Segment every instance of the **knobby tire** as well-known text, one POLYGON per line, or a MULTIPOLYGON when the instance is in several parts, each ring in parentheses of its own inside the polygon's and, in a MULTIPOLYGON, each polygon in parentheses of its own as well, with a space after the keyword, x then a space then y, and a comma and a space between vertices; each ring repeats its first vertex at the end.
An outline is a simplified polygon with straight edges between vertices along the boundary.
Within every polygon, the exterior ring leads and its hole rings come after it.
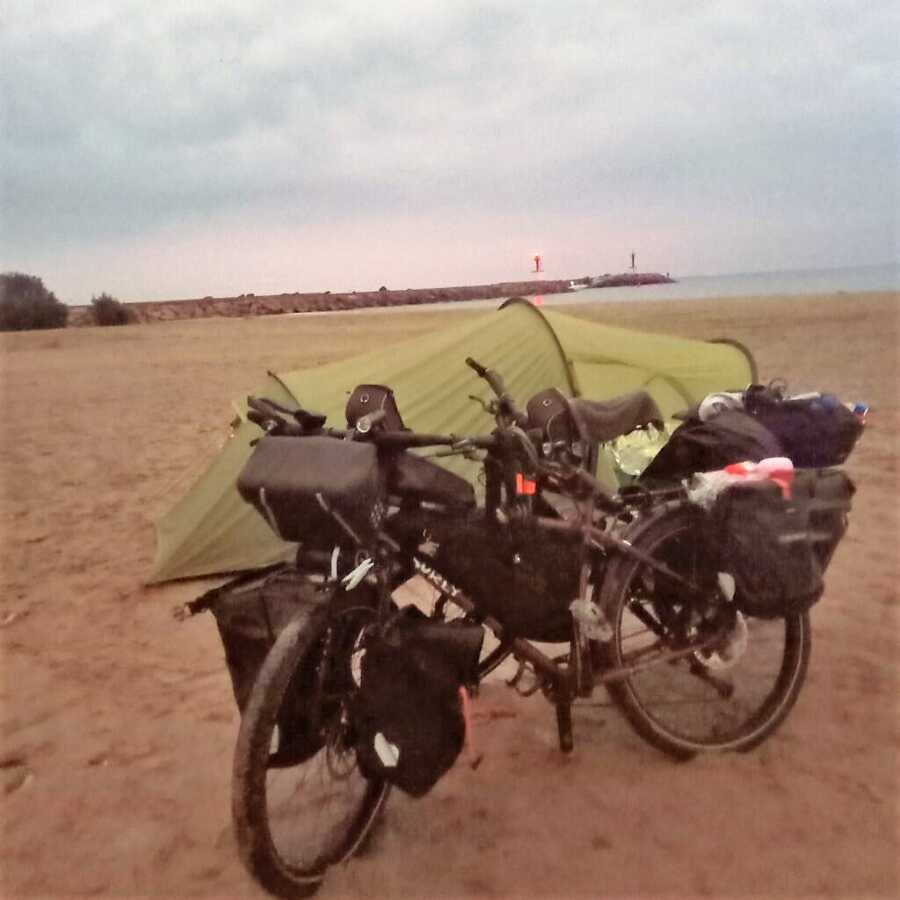
POLYGON ((308 897, 318 890, 329 867, 346 859, 361 848, 386 800, 389 788, 384 782, 368 780, 359 807, 342 828, 335 846, 309 863, 298 864, 287 858, 273 839, 267 795, 267 778, 273 737, 281 709, 293 679, 303 666, 317 664, 327 624, 325 611, 320 608, 293 621, 282 631, 261 668, 243 715, 234 758, 232 809, 236 836, 242 860, 250 872, 265 889, 279 897, 290 898, 308 897))

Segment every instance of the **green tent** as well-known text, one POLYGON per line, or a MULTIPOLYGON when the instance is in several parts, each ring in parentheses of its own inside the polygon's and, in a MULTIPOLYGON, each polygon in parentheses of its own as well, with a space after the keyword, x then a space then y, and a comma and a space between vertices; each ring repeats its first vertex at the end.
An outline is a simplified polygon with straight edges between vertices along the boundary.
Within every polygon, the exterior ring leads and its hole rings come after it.
MULTIPOLYGON (((498 371, 522 406, 538 390, 555 386, 569 395, 601 400, 638 389, 647 389, 667 417, 715 391, 742 388, 756 378, 749 352, 732 342, 704 342, 609 327, 556 312, 542 312, 525 300, 512 300, 501 307, 435 333, 313 369, 274 374, 255 393, 290 406, 296 403, 328 414, 330 422, 341 425, 348 392, 358 383, 382 383, 392 386, 406 424, 414 430, 433 433, 477 434, 489 432, 494 422, 468 395, 489 397, 489 388, 463 363, 467 355, 498 371)), ((249 442, 260 434, 258 428, 246 420, 241 407, 240 421, 227 445, 185 497, 157 523, 158 548, 151 582, 255 568, 289 557, 293 546, 282 543, 235 490, 236 478, 250 452, 249 442)), ((475 464, 454 457, 445 464, 474 482, 478 470, 475 464)), ((612 477, 609 468, 600 475, 612 477)))

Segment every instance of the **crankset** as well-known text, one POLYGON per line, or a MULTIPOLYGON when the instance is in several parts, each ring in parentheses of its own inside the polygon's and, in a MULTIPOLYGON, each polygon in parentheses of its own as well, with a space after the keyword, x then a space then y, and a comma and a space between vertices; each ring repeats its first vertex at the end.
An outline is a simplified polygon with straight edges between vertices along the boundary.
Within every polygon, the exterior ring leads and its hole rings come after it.
POLYGON ((512 678, 506 681, 507 686, 512 687, 521 697, 528 697, 543 689, 547 680, 537 672, 531 663, 523 659, 518 659, 518 668, 512 678))

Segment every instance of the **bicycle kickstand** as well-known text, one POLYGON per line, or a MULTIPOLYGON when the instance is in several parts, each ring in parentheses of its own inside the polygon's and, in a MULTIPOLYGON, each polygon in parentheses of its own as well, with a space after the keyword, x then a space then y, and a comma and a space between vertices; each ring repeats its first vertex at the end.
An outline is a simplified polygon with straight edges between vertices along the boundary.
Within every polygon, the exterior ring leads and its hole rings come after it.
POLYGON ((572 752, 574 744, 572 723, 571 706, 571 702, 569 698, 558 698, 555 703, 558 732, 560 748, 563 753, 568 753, 572 752))

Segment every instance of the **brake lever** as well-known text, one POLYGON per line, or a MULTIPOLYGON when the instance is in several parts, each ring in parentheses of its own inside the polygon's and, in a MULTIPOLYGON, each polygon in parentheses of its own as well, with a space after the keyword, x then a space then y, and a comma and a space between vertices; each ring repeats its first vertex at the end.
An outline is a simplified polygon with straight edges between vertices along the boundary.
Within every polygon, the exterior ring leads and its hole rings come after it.
MULTIPOLYGON (((289 419, 285 415, 266 409, 264 404, 257 402, 252 408, 248 408, 247 416, 248 420, 254 423, 267 435, 301 437, 307 435, 305 429, 293 418, 289 419)), ((251 446, 255 445, 257 439, 252 442, 251 446)))
POLYGON ((255 409, 248 409, 247 418, 265 432, 269 432, 274 424, 274 420, 269 416, 255 409))
POLYGON ((496 415, 495 401, 486 401, 474 395, 468 395, 468 399, 479 404, 486 413, 492 416, 496 415))

